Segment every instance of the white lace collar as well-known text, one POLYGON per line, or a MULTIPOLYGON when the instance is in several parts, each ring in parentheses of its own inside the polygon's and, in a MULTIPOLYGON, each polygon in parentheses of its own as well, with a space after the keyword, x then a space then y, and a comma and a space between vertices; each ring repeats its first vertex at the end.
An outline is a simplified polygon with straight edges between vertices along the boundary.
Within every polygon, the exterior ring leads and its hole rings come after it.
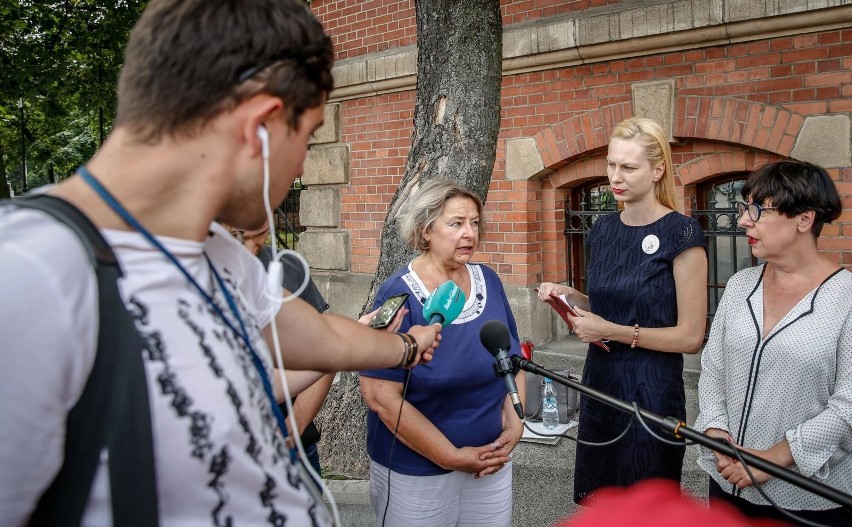
MULTIPOLYGON (((452 324, 460 324, 477 318, 484 308, 487 298, 487 291, 484 278, 481 267, 477 265, 465 264, 470 277, 471 289, 471 293, 470 297, 466 299, 464 307, 460 315, 452 324)), ((402 280, 406 283, 412 294, 422 305, 431 293, 426 287, 409 262, 408 268, 408 272, 402 276, 402 280)))

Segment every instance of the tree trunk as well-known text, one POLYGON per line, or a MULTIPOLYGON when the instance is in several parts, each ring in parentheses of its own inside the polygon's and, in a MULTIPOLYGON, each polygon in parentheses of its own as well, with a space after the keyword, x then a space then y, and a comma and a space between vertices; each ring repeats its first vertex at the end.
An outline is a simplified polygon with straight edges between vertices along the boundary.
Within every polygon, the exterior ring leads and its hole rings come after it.
MULTIPOLYGON (((412 144, 403 178, 392 201, 382 234, 380 260, 363 312, 368 311, 378 286, 395 271, 408 263, 416 255, 398 235, 396 216, 411 194, 422 182, 436 178, 453 180, 485 199, 493 170, 500 119, 502 32, 499 0, 416 0, 418 56, 417 93, 412 144)), ((319 446, 325 474, 365 478, 370 471, 365 445, 365 407, 359 392, 357 373, 343 373, 338 383, 333 386, 317 421, 324 435, 319 446)))
POLYGON ((2 174, 2 177, 0 177, 0 199, 8 199, 11 197, 10 186, 7 182, 6 177, 6 168, 4 151, 2 145, 0 145, 0 174, 2 174))
POLYGON ((405 173, 392 200, 382 233, 379 265, 362 312, 368 312, 378 286, 397 270, 407 264, 416 254, 401 238, 397 229, 397 214, 421 183, 434 179, 453 180, 476 194, 485 202, 494 164, 500 121, 500 99, 502 64, 502 31, 499 0, 416 0, 418 55, 417 93, 411 149, 408 156, 405 173))

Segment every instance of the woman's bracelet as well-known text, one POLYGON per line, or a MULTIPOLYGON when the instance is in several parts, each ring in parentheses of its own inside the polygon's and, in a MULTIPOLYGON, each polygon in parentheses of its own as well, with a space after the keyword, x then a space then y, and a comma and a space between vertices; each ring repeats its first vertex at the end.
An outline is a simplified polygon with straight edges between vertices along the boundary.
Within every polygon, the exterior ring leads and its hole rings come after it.
POLYGON ((639 336, 639 325, 635 323, 634 328, 634 332, 632 340, 630 347, 632 348, 636 348, 638 342, 639 336))

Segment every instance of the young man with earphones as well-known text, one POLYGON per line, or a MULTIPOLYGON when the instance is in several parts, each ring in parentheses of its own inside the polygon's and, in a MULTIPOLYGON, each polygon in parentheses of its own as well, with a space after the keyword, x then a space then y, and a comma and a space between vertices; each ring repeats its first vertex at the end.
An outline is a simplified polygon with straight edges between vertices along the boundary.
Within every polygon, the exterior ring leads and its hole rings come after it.
POLYGON ((0 515, 5 525, 41 524, 156 525, 328 525, 333 522, 285 442, 281 415, 274 403, 270 378, 274 367, 327 371, 411 367, 430 360, 440 338, 438 326, 414 326, 405 334, 376 331, 342 317, 319 313, 301 299, 283 302, 260 264, 215 219, 246 230, 259 228, 265 220, 264 203, 279 203, 302 170, 310 135, 322 124, 324 104, 332 88, 332 43, 301 0, 151 0, 131 34, 119 83, 117 113, 113 131, 95 155, 75 175, 46 193, 81 212, 97 228, 122 269, 116 287, 135 331, 120 333, 98 324, 110 311, 86 245, 76 233, 50 215, 24 206, 25 199, 0 207, 0 331, 4 342, 0 358, 0 515), (78 456, 80 445, 92 446, 86 431, 143 407, 148 423, 130 422, 150 434, 150 458, 121 450, 114 431, 107 428, 101 450, 78 456), (84 401, 108 402, 106 414, 88 414, 89 421, 71 419, 84 401), (135 466, 141 472, 113 470, 120 464, 138 458, 151 459, 150 466, 135 466), (112 349, 126 350, 129 341, 137 351, 112 361, 112 349), (140 385, 148 392, 140 397, 126 387, 140 385), (98 391, 91 390, 95 372, 100 372, 98 391), (137 488, 152 477, 154 489, 137 488), (139 371, 124 366, 139 361, 139 371))

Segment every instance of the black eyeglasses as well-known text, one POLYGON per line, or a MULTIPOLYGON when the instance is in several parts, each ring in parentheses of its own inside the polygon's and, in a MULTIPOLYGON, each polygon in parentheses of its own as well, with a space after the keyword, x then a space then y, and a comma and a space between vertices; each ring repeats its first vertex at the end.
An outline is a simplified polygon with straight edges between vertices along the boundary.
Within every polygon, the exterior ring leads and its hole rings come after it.
POLYGON ((756 222, 760 219, 761 215, 764 210, 777 210, 777 207, 770 207, 762 206, 756 203, 752 203, 736 202, 736 208, 739 216, 741 216, 747 212, 751 221, 756 222))

